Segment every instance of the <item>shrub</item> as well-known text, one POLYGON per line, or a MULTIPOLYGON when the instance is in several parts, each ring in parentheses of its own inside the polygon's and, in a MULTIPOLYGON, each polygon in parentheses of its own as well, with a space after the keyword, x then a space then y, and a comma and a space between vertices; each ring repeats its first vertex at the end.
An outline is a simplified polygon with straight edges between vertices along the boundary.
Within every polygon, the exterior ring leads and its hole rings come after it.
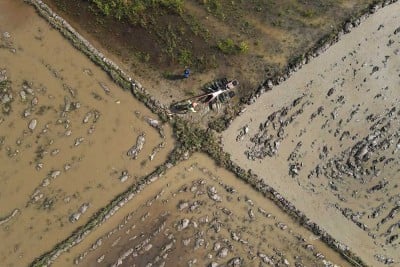
POLYGON ((178 58, 178 60, 179 64, 184 66, 188 66, 192 65, 193 57, 192 53, 188 50, 187 49, 183 49, 182 51, 181 49, 178 58))

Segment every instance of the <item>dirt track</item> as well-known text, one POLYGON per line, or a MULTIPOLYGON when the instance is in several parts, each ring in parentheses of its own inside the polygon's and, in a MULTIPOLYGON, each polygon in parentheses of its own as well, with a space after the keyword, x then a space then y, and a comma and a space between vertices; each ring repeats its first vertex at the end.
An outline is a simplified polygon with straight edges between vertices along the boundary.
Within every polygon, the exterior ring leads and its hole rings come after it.
POLYGON ((400 190, 399 186, 400 112, 399 108, 400 98, 400 29, 400 4, 396 3, 383 9, 368 19, 323 54, 306 65, 288 80, 260 97, 255 104, 248 106, 246 112, 235 120, 223 136, 224 149, 232 155, 233 160, 245 169, 250 169, 262 178, 335 238, 347 245, 358 255, 373 266, 392 261, 398 263, 399 209, 400 190))

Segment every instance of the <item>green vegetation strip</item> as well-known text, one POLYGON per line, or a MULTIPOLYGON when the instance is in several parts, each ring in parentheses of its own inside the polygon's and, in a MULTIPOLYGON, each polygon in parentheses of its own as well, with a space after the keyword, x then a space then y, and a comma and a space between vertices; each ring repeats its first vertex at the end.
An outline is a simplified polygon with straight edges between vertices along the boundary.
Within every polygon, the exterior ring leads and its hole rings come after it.
MULTIPOLYGON (((151 174, 132 185, 128 189, 113 200, 105 207, 96 212, 89 220, 87 224, 75 230, 71 236, 57 244, 53 249, 37 258, 31 265, 35 267, 48 266, 62 253, 78 243, 88 234, 102 223, 128 201, 145 188, 145 186, 155 181, 169 168, 177 164, 192 152, 203 151, 215 160, 217 164, 231 171, 244 181, 273 201, 302 225, 316 234, 321 236, 321 239, 355 266, 367 266, 362 260, 309 219, 284 198, 274 189, 266 184, 254 174, 241 168, 230 160, 230 155, 224 152, 215 135, 211 129, 204 130, 180 118, 175 118, 172 122, 175 135, 179 143, 170 154, 168 160, 151 174)), ((157 101, 137 82, 133 80, 112 62, 107 59, 67 23, 40 0, 24 0, 35 6, 37 11, 54 27, 60 31, 78 49, 84 53, 95 63, 108 73, 115 82, 126 90, 131 90, 134 96, 160 117, 164 121, 168 120, 166 108, 157 101)), ((338 35, 341 31, 336 30, 319 41, 311 51, 295 59, 288 65, 287 72, 283 77, 276 77, 275 84, 287 79, 298 67, 309 62, 309 58, 317 56, 338 40, 338 35)), ((360 17, 365 17, 374 12, 381 7, 398 1, 396 0, 387 0, 383 1, 377 1, 363 14, 356 14, 360 17)), ((359 23, 359 19, 355 16, 349 21, 356 27, 359 23)), ((223 128, 229 123, 216 123, 219 127, 223 128)), ((261 86, 261 90, 265 90, 268 80, 261 86)), ((167 3, 172 1, 157 1, 167 3)), ((257 95, 261 93, 259 88, 257 95)), ((106 1, 97 1, 102 3, 106 1)))
POLYGON ((146 17, 149 9, 155 10, 160 9, 166 9, 178 14, 182 12, 184 3, 184 0, 139 0, 132 1, 116 0, 111 1, 109 0, 91 0, 103 14, 107 16, 111 16, 119 20, 128 19, 131 23, 145 25, 148 18, 146 17))

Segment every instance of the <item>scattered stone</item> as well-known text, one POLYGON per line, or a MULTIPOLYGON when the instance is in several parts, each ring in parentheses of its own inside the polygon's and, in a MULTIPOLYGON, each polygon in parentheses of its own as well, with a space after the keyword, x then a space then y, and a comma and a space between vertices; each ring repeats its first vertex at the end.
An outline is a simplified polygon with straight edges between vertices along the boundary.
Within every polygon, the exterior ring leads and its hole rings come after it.
POLYGON ((119 180, 122 182, 125 182, 127 179, 131 177, 128 172, 129 171, 124 170, 126 171, 123 171, 120 177, 119 176, 119 180))
POLYGON ((186 218, 181 220, 180 220, 177 226, 177 230, 180 231, 181 231, 185 229, 189 226, 190 220, 186 218))
POLYGON ((136 159, 138 155, 143 148, 145 141, 145 133, 142 133, 137 137, 136 144, 134 145, 128 150, 127 155, 128 156, 133 159, 136 159))
POLYGON ((37 120, 35 119, 33 119, 29 122, 28 127, 32 132, 36 127, 37 125, 37 120))
POLYGON ((228 248, 224 247, 220 249, 217 255, 219 258, 225 258, 228 254, 229 251, 228 248))

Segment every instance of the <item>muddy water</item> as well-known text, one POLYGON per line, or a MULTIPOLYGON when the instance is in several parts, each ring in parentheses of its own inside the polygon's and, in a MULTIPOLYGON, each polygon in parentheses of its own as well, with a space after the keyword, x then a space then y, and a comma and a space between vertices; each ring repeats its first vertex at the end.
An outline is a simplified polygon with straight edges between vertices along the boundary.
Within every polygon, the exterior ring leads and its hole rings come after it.
POLYGON ((348 266, 348 264, 311 233, 298 225, 270 201, 239 180, 231 173, 218 167, 204 154, 195 154, 188 160, 172 168, 161 178, 149 186, 107 222, 93 232, 80 244, 61 256, 57 262, 57 266, 69 266, 73 263, 83 266, 109 266, 121 260, 123 266, 146 266, 149 262, 156 266, 188 266, 192 265, 205 266, 213 262, 224 264, 237 257, 241 258, 244 266, 257 266, 270 260, 276 264, 281 264, 286 260, 292 265, 296 262, 309 266, 323 266, 322 254, 326 260, 342 266, 348 266))
POLYGON ((3 0, 0 4, 0 69, 11 85, 6 97, 2 94, 0 121, 0 217, 0 240, 8 240, 0 243, 0 261, 2 266, 24 266, 65 238, 75 229, 86 222, 91 215, 131 184, 163 162, 174 144, 169 126, 163 126, 166 138, 162 138, 158 131, 147 123, 148 118, 156 119, 153 114, 127 92, 116 86, 102 71, 76 50, 34 12, 32 8, 21 1, 3 0), (127 151, 136 144, 138 135, 145 134, 145 144, 135 160, 127 157, 127 151), (79 208, 85 209, 88 203, 88 210, 78 215, 79 208), (127 179, 121 179, 123 170, 127 172, 127 179), (154 150, 158 151, 150 161, 150 155, 154 150), (76 221, 71 222, 70 217, 74 212, 76 221))
POLYGON ((398 204, 400 190, 398 186, 400 157, 398 153, 399 126, 398 111, 400 96, 399 85, 400 61, 398 56, 400 52, 400 38, 396 30, 399 26, 400 3, 396 3, 380 10, 330 48, 323 54, 305 66, 286 81, 261 97, 255 104, 248 107, 246 113, 236 119, 224 134, 224 148, 242 168, 251 170, 282 194, 297 207, 339 241, 347 245, 368 264, 372 266, 383 266, 386 258, 393 258, 395 262, 399 261, 398 244, 395 240, 400 230, 394 226, 399 220, 398 214, 386 217, 398 204), (368 155, 355 165, 351 163, 361 151, 357 145, 372 141, 374 143, 366 147, 368 155), (245 135, 244 128, 249 129, 245 135), (378 184, 386 185, 374 187, 378 184))

